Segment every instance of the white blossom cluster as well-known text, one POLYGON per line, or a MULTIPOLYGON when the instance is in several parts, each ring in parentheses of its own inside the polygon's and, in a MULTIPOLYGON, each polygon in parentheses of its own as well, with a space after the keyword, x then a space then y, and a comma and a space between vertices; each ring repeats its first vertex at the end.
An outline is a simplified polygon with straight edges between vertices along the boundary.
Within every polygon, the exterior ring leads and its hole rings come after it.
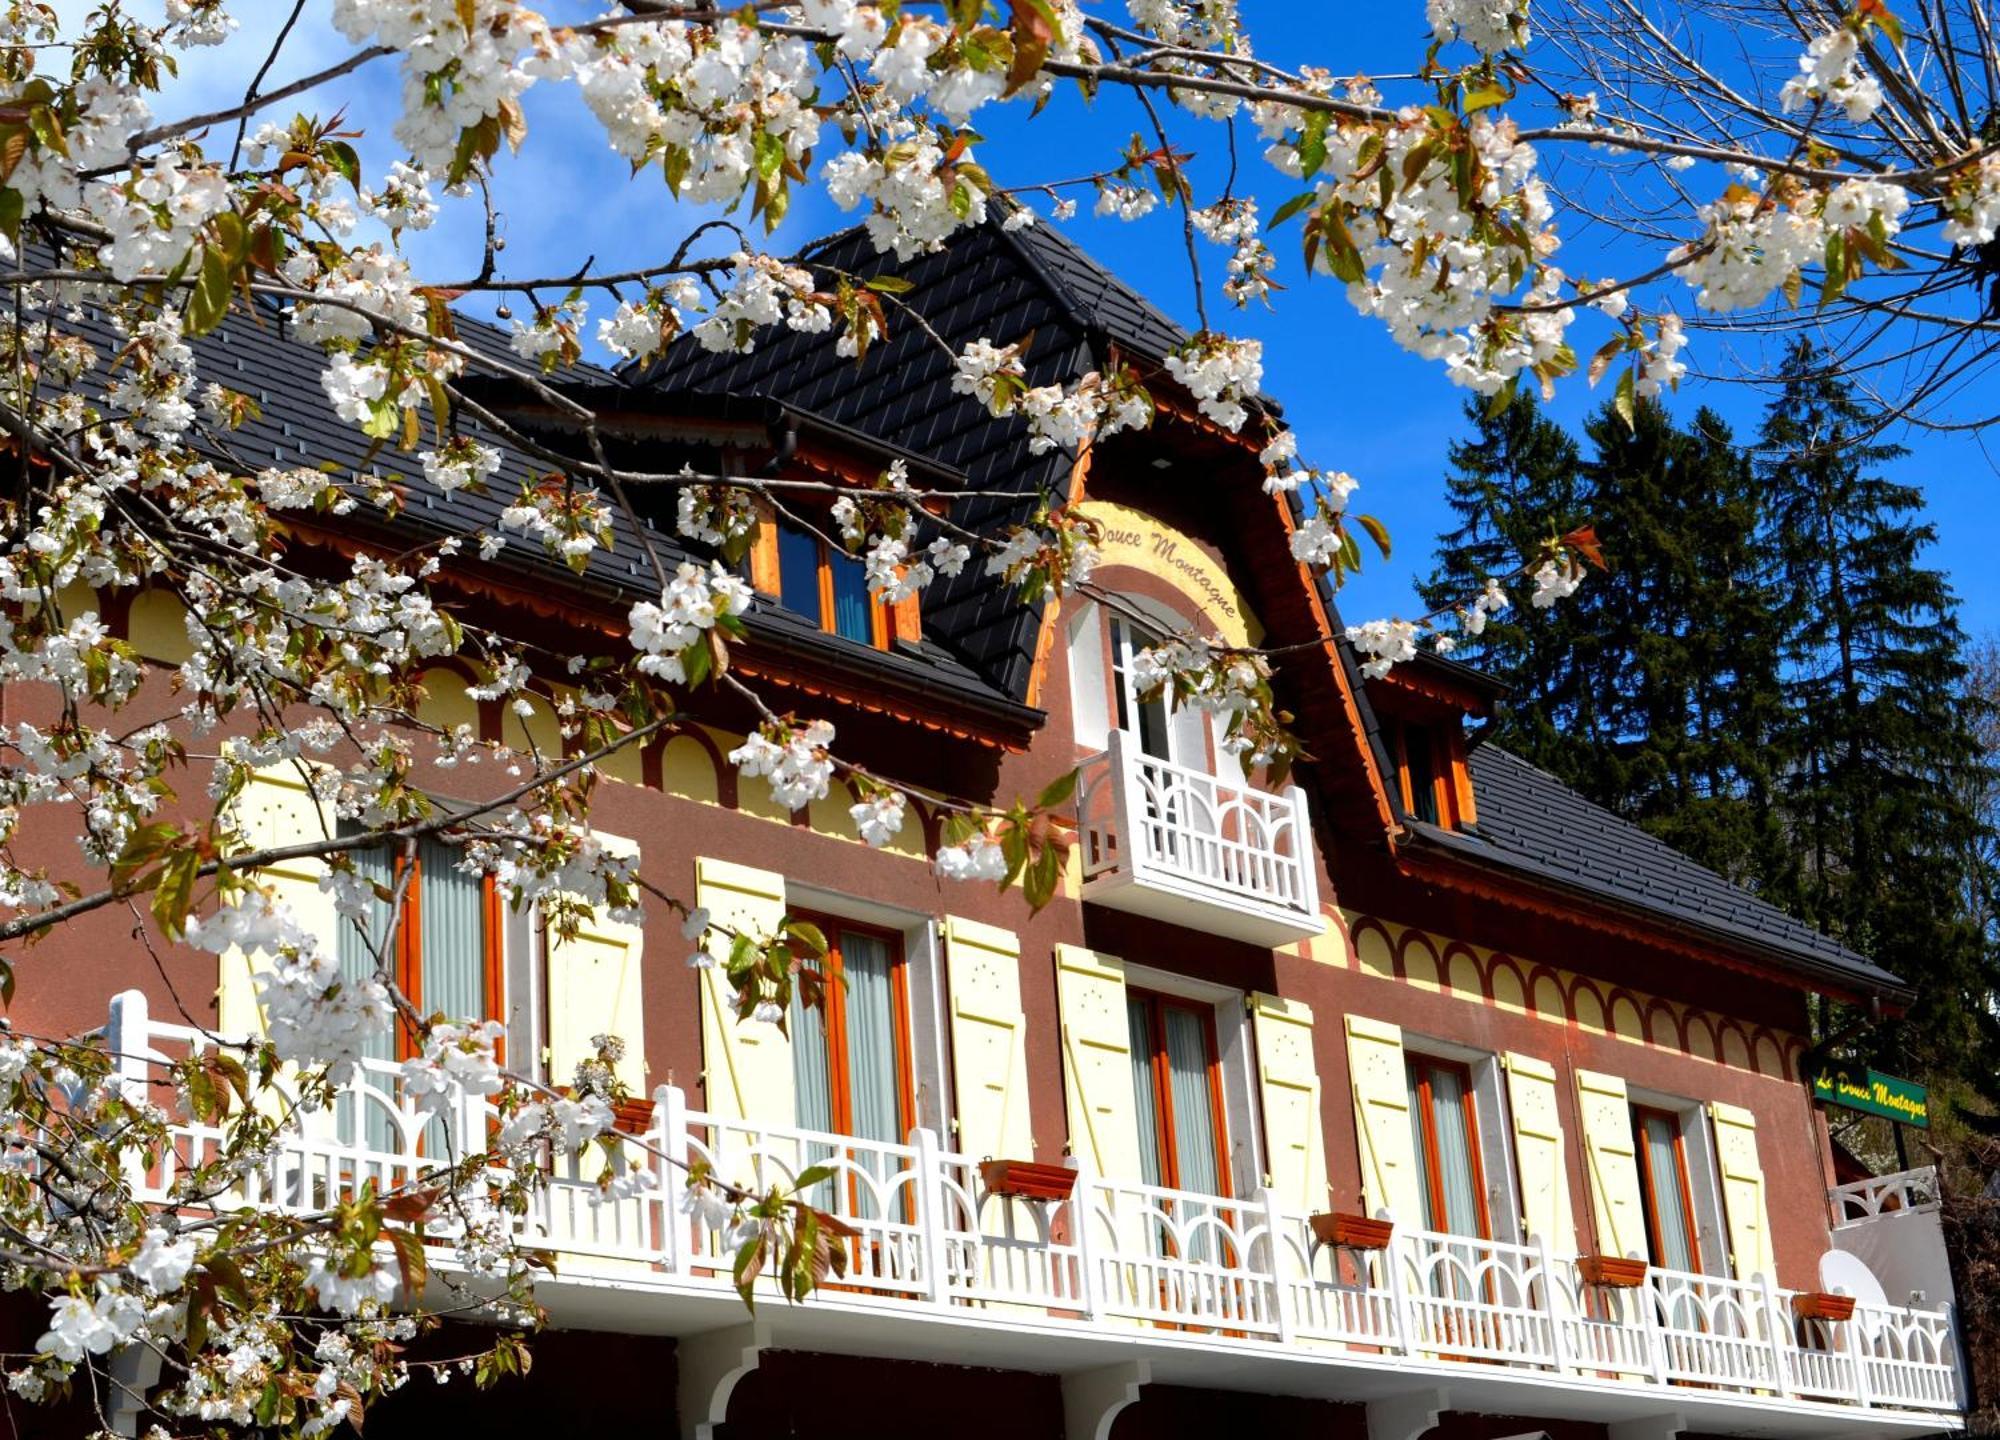
POLYGON ((1849 120, 1857 124, 1870 120, 1884 99, 1879 83, 1863 69, 1860 59, 1860 38, 1854 29, 1845 25, 1826 31, 1812 40, 1798 62, 1799 73, 1787 81, 1782 89, 1779 100, 1785 113, 1796 111, 1817 100, 1839 105, 1849 120))
POLYGON ((827 164, 821 177, 828 196, 844 211, 865 203, 870 207, 863 224, 877 249, 905 261, 940 248, 959 228, 985 223, 988 195, 984 171, 973 165, 945 162, 946 150, 939 138, 924 130, 877 150, 845 152, 827 164))
POLYGON ((713 560, 706 571, 692 562, 681 562, 657 604, 646 601, 635 602, 628 615, 631 645, 642 654, 637 666, 641 672, 679 685, 687 680, 682 654, 725 617, 740 615, 749 609, 754 593, 746 582, 713 560))
POLYGON ((1384 677, 1395 665, 1414 659, 1417 653, 1418 627, 1412 622, 1395 619, 1378 619, 1347 627, 1344 636, 1358 654, 1368 657, 1359 665, 1363 675, 1372 679, 1384 677))
POLYGON ((1439 41, 1462 39, 1485 54, 1491 55, 1524 47, 1529 38, 1528 0, 1426 0, 1426 17, 1432 31, 1439 41))
POLYGON ((774 802, 786 812, 795 811, 827 795, 835 771, 830 749, 835 739, 835 729, 828 721, 816 720, 801 724, 775 720, 767 722, 727 755, 744 779, 767 778, 774 802))
POLYGON ((1805 265, 1823 258, 1829 234, 1864 231, 1885 241, 1899 232, 1911 198, 1901 186, 1856 177, 1825 191, 1808 189, 1789 199, 1736 186, 1699 212, 1708 229, 1700 242, 1675 249, 1669 259, 1688 259, 1683 277, 1697 289, 1696 304, 1711 311, 1754 307, 1791 282, 1805 265))
POLYGON ((1168 373, 1190 392, 1202 414, 1230 432, 1238 431, 1248 417, 1247 402, 1256 400, 1262 381, 1262 350, 1260 341, 1205 335, 1165 358, 1168 373))
POLYGON ((1986 154, 1976 165, 1968 167, 1953 177, 1941 202, 1946 217, 1940 236, 1948 243, 1961 248, 1977 248, 1991 243, 2000 232, 2000 152, 1986 154))
POLYGON ((822 333, 832 328, 835 315, 809 272, 766 255, 735 254, 731 287, 706 318, 693 328, 695 338, 706 350, 748 353, 754 349, 756 331, 783 322, 789 329, 805 333, 822 333))
POLYGON ((1320 203, 1346 211, 1355 254, 1344 260, 1331 242, 1318 247, 1315 266, 1348 279, 1348 298, 1358 311, 1381 320, 1397 342, 1421 356, 1442 361, 1452 381, 1482 394, 1496 394, 1512 377, 1557 359, 1573 312, 1565 305, 1514 315, 1496 314, 1496 302, 1515 290, 1523 273, 1537 278, 1531 299, 1546 307, 1561 277, 1547 273, 1546 262, 1558 244, 1550 226, 1554 208, 1536 171, 1537 157, 1510 122, 1476 114, 1469 123, 1469 140, 1479 163, 1479 183, 1470 196, 1462 196, 1452 156, 1422 112, 1406 107, 1390 125, 1344 119, 1328 129, 1318 169, 1306 175, 1298 112, 1277 104, 1261 104, 1254 108, 1262 133, 1273 142, 1266 155, 1281 171, 1313 182, 1320 203), (1384 172, 1403 181, 1385 204, 1378 176, 1384 172))
POLYGON ((1247 197, 1226 199, 1194 211, 1190 217, 1197 230, 1209 241, 1232 248, 1223 292, 1238 306, 1267 298, 1272 288, 1271 273, 1276 267, 1276 257, 1263 240, 1256 201, 1247 197))

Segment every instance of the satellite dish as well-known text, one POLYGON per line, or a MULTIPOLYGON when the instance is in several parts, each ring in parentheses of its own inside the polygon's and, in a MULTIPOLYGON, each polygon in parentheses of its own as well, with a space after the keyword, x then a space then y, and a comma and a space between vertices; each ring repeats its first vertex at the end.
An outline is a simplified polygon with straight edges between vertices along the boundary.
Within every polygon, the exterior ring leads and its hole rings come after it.
POLYGON ((1860 1257, 1849 1252, 1829 1249, 1819 1261, 1820 1284, 1826 1292, 1850 1295, 1864 1305, 1887 1306, 1887 1297, 1879 1280, 1860 1257))

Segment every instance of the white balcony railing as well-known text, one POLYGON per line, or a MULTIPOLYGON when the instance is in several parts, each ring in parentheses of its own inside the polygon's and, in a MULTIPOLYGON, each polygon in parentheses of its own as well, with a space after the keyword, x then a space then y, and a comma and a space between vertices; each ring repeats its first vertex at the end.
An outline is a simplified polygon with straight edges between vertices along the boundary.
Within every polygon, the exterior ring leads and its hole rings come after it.
MULTIPOLYGON (((1058 1333, 1131 1338, 1134 1323, 1211 1334, 1217 1344, 1261 1348, 1273 1361, 1326 1363, 1329 1343, 1366 1365, 1392 1356, 1485 1381, 1547 1378, 1624 1393, 1667 1392, 1706 1403, 1731 1394, 1800 1405, 1831 1402, 1870 1413, 1949 1412, 1962 1408, 1951 1311, 1858 1304, 1850 1322, 1796 1321, 1790 1294, 1767 1283, 1654 1270, 1639 1288, 1621 1291, 1583 1284, 1574 1258, 1552 1250, 1398 1227, 1385 1250, 1342 1250, 1317 1243, 1308 1218, 1263 1190, 1253 1199, 1226 1199, 1078 1173, 1069 1199, 1036 1205, 987 1194, 974 1159, 945 1150, 926 1129, 899 1145, 725 1119, 688 1110, 680 1090, 661 1086, 645 1140, 661 1156, 707 1161, 721 1177, 758 1190, 819 1165, 832 1170, 810 1198, 853 1228, 837 1300, 888 1317, 973 1319, 1009 1326, 1029 1313, 1058 1333)), ((404 1096, 394 1064, 367 1061, 336 1107, 285 1125, 259 1164, 203 1208, 322 1206, 369 1180, 407 1183, 447 1157, 481 1149, 494 1117, 483 1100, 425 1121, 404 1096)), ((658 1158, 648 1193, 602 1201, 590 1160, 553 1166, 517 1229, 521 1243, 557 1254, 561 1276, 665 1295, 731 1294, 731 1252, 721 1236, 681 1209, 685 1170, 658 1158)), ((148 1023, 141 994, 118 997, 108 1034, 129 1085, 147 1085, 164 1062, 211 1043, 200 1031, 148 1023)), ((174 1121, 168 1151, 127 1178, 144 1202, 189 1205, 175 1184, 217 1153, 218 1131, 192 1121, 174 1121)))
POLYGON ((1130 734, 1114 730, 1107 749, 1084 763, 1077 793, 1087 900, 1272 946, 1321 932, 1310 821, 1303 793, 1296 785, 1274 794, 1145 754, 1130 734))
POLYGON ((1940 1202, 1938 1176, 1934 1167, 1922 1167, 1837 1186, 1829 1192, 1836 1225, 1860 1222, 1885 1214, 1908 1211, 1935 1210, 1940 1202))

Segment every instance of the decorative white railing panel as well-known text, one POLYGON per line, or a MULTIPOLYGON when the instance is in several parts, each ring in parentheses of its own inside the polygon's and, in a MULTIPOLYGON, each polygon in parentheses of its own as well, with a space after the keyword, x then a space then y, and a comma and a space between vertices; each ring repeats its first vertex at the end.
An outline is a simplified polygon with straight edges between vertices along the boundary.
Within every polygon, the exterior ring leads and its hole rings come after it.
MULTIPOLYGON (((1951 1311, 1859 1305, 1851 1322, 1794 1321, 1791 1292, 1719 1277, 1654 1270, 1637 1290, 1581 1284, 1574 1257, 1526 1246, 1400 1227, 1384 1250, 1335 1249, 1314 1241, 1307 1214, 1282 1207, 1268 1190, 1246 1201, 1078 1174, 1066 1201, 1030 1202, 987 1193, 975 1159, 944 1150, 925 1129, 897 1145, 690 1112, 680 1091, 662 1086, 644 1137, 654 1185, 633 1198, 603 1201, 594 1158, 552 1164, 520 1231, 523 1242, 561 1254, 561 1274, 599 1275, 615 1283, 731 1288, 730 1239, 683 1209, 687 1162, 704 1161, 720 1177, 760 1191, 822 1166, 811 1200, 852 1227, 842 1298, 921 1314, 923 1309, 1015 1308, 1040 1319, 1128 1335, 1135 1322, 1283 1347, 1296 1339, 1350 1346, 1356 1353, 1482 1365, 1481 1374, 1535 1372, 1627 1390, 1677 1387, 1889 1410, 1939 1412, 1962 1408, 1951 1311)), ((289 1112, 261 1163, 202 1195, 183 1183, 220 1148, 215 1128, 176 1121, 166 1152, 126 1177, 138 1199, 194 1209, 313 1209, 368 1182, 395 1187, 482 1148, 498 1116, 482 1101, 427 1117, 402 1093, 394 1064, 367 1061, 329 1109, 289 1112)), ((158 1067, 213 1042, 197 1030, 146 1023, 143 996, 119 996, 108 1032, 126 1082, 158 1098, 158 1067)))
POLYGON ((1921 1167, 1838 1186, 1829 1192, 1836 1225, 1859 1222, 1892 1212, 1935 1209, 1941 1203, 1936 1167, 1921 1167))
POLYGON ((1162 915, 1186 915, 1186 906, 1205 906, 1215 913, 1210 929, 1272 941, 1317 932, 1321 925, 1310 824, 1302 791, 1294 785, 1274 794, 1144 754, 1131 734, 1113 732, 1107 749, 1084 764, 1077 794, 1085 876, 1100 895, 1129 886, 1133 894, 1105 902, 1146 911, 1151 897, 1162 915))

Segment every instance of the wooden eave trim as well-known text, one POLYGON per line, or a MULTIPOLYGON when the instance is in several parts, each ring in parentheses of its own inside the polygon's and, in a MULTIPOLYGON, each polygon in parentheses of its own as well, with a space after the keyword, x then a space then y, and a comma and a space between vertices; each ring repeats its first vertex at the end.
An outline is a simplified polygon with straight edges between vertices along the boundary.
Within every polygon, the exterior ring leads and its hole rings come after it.
POLYGON ((1481 699, 1464 687, 1456 686, 1439 677, 1421 673, 1416 667, 1399 665, 1384 676, 1370 683, 1389 689, 1406 691, 1445 705, 1462 714, 1483 718, 1491 713, 1491 703, 1481 699))
POLYGON ((1768 981, 1774 981, 1811 993, 1823 993, 1847 1003, 1862 1003, 1877 998, 1893 1008, 1902 1008, 1887 992, 1865 990, 1786 969, 1768 959, 1758 959, 1730 949, 1730 942, 1722 936, 1700 943, 1674 933, 1665 922, 1652 925, 1630 918, 1613 907, 1595 904, 1560 889, 1538 885, 1530 879, 1498 875, 1486 867, 1452 856, 1424 853, 1405 847, 1396 858, 1399 870, 1413 880, 1434 884, 1533 914, 1573 924, 1768 981))
MULTIPOLYGON (((1294 559, 1293 568, 1306 594, 1312 617, 1322 639, 1320 649, 1332 673, 1342 702, 1341 713, 1354 749, 1362 761, 1385 843, 1393 856, 1397 850, 1401 827, 1362 717, 1357 697, 1340 656, 1331 621, 1313 571, 1304 563, 1294 559)), ((1284 495, 1279 494, 1269 497, 1286 541, 1286 555, 1290 557, 1290 538, 1296 527, 1284 495)))

